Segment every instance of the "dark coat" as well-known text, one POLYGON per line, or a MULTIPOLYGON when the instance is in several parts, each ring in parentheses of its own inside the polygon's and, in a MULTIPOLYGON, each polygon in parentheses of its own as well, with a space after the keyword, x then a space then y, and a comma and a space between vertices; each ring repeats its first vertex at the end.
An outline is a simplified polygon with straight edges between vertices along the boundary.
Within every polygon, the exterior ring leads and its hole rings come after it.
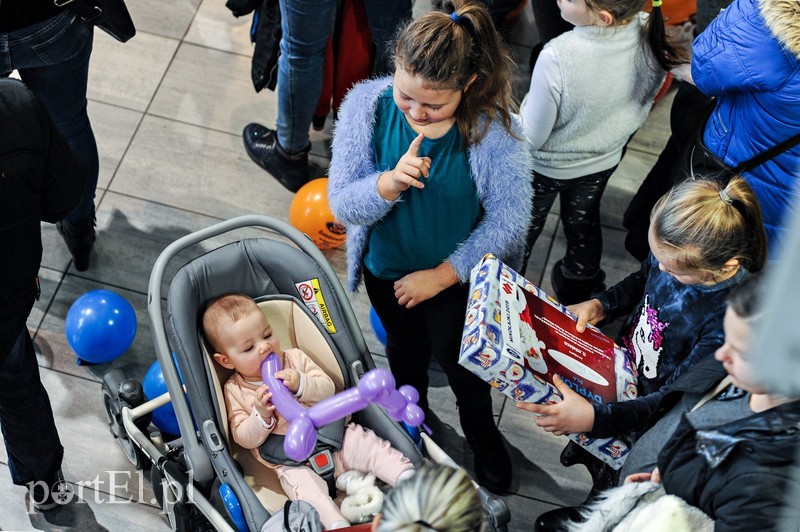
POLYGON ((25 323, 36 297, 36 279, 42 256, 41 221, 54 223, 69 215, 78 205, 88 173, 72 154, 65 140, 59 135, 45 110, 36 101, 32 93, 18 79, 0 78, 0 365, 6 356, 25 323))
POLYGON ((594 404, 595 416, 593 430, 588 434, 592 437, 606 437, 633 432, 644 432, 654 425, 673 407, 679 402, 685 393, 704 395, 715 387, 728 374, 723 366, 712 356, 707 356, 690 368, 673 382, 650 394, 631 401, 615 402, 600 405, 594 404))
MULTIPOLYGON (((707 148, 731 166, 735 166, 800 132, 800 18, 797 14, 797 2, 778 0, 736 0, 712 22, 693 44, 692 75, 698 89, 710 96, 718 97, 716 106, 705 127, 703 140, 707 148)), ((800 175, 800 146, 796 146, 743 175, 759 199, 772 252, 776 251, 775 242, 787 231, 785 214, 799 202, 800 194, 796 188, 800 175)))
POLYGON ((759 531, 776 530, 782 514, 787 521, 780 521, 786 530, 797 530, 800 525, 800 504, 789 497, 800 485, 800 470, 795 461, 800 435, 800 402, 794 401, 708 431, 697 431, 685 416, 659 456, 658 463, 666 492, 680 497, 690 504, 699 508, 716 521, 715 531, 759 531))

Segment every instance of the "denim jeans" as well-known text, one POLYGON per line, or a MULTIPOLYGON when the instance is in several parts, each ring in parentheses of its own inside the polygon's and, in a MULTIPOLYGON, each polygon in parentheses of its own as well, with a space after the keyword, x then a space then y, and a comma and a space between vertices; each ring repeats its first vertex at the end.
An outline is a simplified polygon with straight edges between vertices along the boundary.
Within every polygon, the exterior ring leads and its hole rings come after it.
POLYGON ((66 10, 61 14, 52 18, 15 31, 0 34, 0 76, 5 76, 17 69, 21 79, 49 113, 57 129, 66 140, 74 154, 90 171, 79 206, 66 220, 73 223, 87 219, 93 213, 93 205, 99 170, 98 150, 87 112, 87 100, 86 96, 89 62, 93 41, 93 27, 77 17, 71 12, 66 10))
MULTIPOLYGON (((278 111, 277 128, 279 145, 290 154, 300 153, 310 145, 308 132, 321 91, 323 66, 328 39, 333 28, 336 12, 336 0, 280 0, 282 34, 278 64, 278 111)), ((410 0, 365 0, 365 8, 372 34, 377 50, 379 70, 386 71, 386 51, 399 23, 406 18, 410 18, 411 6, 410 0)))
POLYGON ((23 326, 11 350, 0 366, 0 423, 8 455, 8 463, 13 484, 21 485, 40 480, 49 483, 54 480, 63 458, 63 448, 58 435, 48 394, 41 382, 36 355, 27 327, 23 326))

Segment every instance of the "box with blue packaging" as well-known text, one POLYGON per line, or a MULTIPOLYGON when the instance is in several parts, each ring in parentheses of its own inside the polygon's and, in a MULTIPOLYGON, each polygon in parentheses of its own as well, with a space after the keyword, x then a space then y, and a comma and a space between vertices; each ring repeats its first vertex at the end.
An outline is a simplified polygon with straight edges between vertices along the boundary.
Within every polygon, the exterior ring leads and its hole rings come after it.
MULTIPOLYGON (((636 368, 627 351, 595 327, 589 325, 583 334, 575 330, 576 316, 550 296, 489 253, 472 271, 469 302, 467 310, 459 360, 460 364, 515 401, 551 404, 561 400, 560 394, 552 384, 553 375, 557 375, 575 391, 595 403, 630 400, 637 397, 636 368)), ((622 438, 590 438, 583 434, 571 434, 571 439, 615 469, 621 468, 629 449, 628 443, 622 438)))

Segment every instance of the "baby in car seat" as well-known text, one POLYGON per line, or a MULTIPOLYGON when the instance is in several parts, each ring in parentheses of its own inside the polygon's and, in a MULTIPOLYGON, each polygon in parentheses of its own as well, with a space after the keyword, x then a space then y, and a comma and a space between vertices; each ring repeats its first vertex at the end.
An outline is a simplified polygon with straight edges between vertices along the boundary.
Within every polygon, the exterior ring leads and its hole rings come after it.
MULTIPOLYGON (((280 357, 282 370, 275 373, 275 377, 283 382, 301 404, 308 406, 334 394, 334 382, 313 360, 300 349, 283 350, 265 315, 252 299, 242 294, 228 294, 212 299, 203 313, 202 324, 205 340, 214 352, 213 357, 220 366, 236 371, 223 386, 231 437, 240 446, 251 451, 256 460, 275 470, 287 497, 292 500, 305 500, 316 508, 326 529, 342 528, 351 525, 330 497, 326 482, 307 465, 295 467, 269 463, 260 456, 259 448, 271 434, 285 435, 289 425, 270 401, 272 394, 262 381, 261 364, 272 351, 280 357)), ((393 486, 414 473, 413 465, 406 457, 372 432, 353 422, 346 426, 340 450, 332 453, 337 487, 346 489, 349 494, 355 492, 344 481, 352 479, 353 485, 360 480, 357 475, 343 473, 350 471, 366 472, 393 486)))

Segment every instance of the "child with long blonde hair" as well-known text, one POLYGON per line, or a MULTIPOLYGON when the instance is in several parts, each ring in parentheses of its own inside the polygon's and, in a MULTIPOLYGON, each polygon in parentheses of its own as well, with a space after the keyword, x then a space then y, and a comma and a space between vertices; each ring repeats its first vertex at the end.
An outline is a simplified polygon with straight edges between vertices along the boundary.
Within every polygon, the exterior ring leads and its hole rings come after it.
MULTIPOLYGON (((578 317, 577 332, 582 333, 588 323, 594 325, 611 322, 619 316, 628 316, 615 341, 627 348, 637 364, 639 400, 659 390, 697 363, 713 354, 724 342, 723 321, 728 293, 750 273, 759 271, 765 266, 767 255, 766 232, 757 198, 745 180, 738 176, 726 184, 711 180, 690 180, 677 185, 656 203, 652 211, 649 238, 651 252, 639 270, 592 299, 569 307, 578 317)), ((617 403, 591 404, 556 377, 554 383, 565 399, 556 405, 516 404, 519 408, 539 414, 534 420, 537 425, 557 435, 596 431, 606 434, 613 420, 617 403)), ((568 456, 562 454, 563 462, 585 462, 573 448, 568 446, 568 456)), ((598 474, 591 461, 587 464, 594 475, 598 474)))
POLYGON ((505 491, 511 480, 511 461, 494 421, 489 385, 458 364, 470 270, 487 253, 493 253, 518 266, 530 217, 531 192, 529 155, 512 117, 511 61, 485 7, 468 0, 445 1, 442 11, 432 11, 416 19, 399 32, 395 48, 396 75, 354 86, 342 105, 333 140, 328 196, 335 217, 346 224, 350 288, 355 290, 362 276, 371 302, 387 333, 386 354, 397 383, 413 385, 420 393, 420 406, 427 409, 428 363, 433 356, 446 373, 457 402, 462 428, 474 455, 477 480, 493 491, 505 491))

